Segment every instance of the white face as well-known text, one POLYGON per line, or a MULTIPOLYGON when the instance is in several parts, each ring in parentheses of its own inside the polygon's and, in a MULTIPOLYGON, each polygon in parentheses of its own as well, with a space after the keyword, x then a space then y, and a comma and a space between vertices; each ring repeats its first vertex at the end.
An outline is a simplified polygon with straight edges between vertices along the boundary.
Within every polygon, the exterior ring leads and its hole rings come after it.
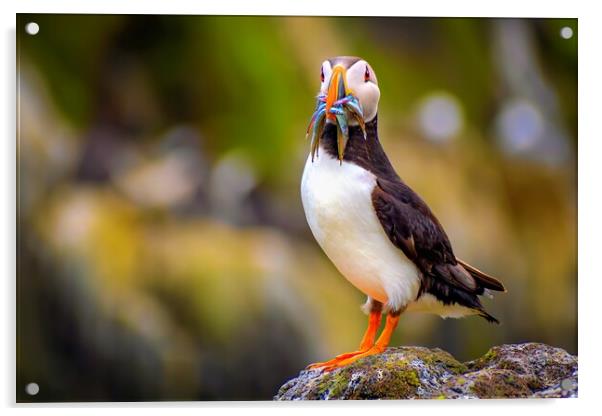
MULTIPOLYGON (((359 60, 350 67, 346 72, 346 84, 350 93, 357 97, 362 108, 365 123, 371 121, 377 114, 380 92, 376 76, 370 65, 365 60, 359 60)), ((322 63, 321 74, 321 83, 320 94, 327 94, 328 89, 332 72, 331 63, 327 60, 322 63)), ((354 124, 351 120, 349 124, 354 124)))

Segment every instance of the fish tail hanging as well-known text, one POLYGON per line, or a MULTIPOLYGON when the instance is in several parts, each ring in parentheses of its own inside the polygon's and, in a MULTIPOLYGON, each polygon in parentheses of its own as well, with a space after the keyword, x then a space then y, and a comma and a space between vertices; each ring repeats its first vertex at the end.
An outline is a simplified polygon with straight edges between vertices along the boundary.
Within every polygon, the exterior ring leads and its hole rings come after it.
POLYGON ((367 136, 365 124, 363 118, 356 114, 354 116, 360 127, 362 131, 364 140, 367 140, 367 136))
POLYGON ((337 128, 337 142, 338 158, 340 162, 340 165, 342 165, 343 157, 343 142, 344 138, 343 137, 343 133, 339 125, 337 128))
POLYGON ((351 96, 349 100, 347 100, 345 104, 345 108, 353 117, 358 123, 363 133, 364 139, 367 139, 365 124, 363 117, 363 112, 359 103, 358 98, 351 96))
POLYGON ((364 140, 368 139, 367 138, 365 123, 361 115, 356 112, 353 110, 349 110, 349 112, 351 116, 358 124, 362 132, 364 140))
POLYGON ((316 109, 310 120, 307 130, 306 134, 306 138, 309 137, 311 131, 311 145, 310 143, 312 163, 314 158, 314 157, 318 155, 318 151, 320 139, 324 125, 326 112, 325 109, 326 105, 323 97, 319 96, 316 105, 316 109))
POLYGON ((307 138, 314 125, 319 112, 317 110, 312 116, 311 120, 310 118, 310 122, 308 125, 306 133, 306 138, 307 138))
POLYGON ((312 135, 311 147, 311 151, 312 163, 314 160, 315 156, 319 156, 319 145, 321 136, 324 128, 325 122, 325 112, 322 112, 317 118, 316 122, 314 123, 312 135))
POLYGON ((338 126, 337 133, 337 144, 339 161, 342 162, 344 155, 344 150, 346 146, 349 136, 349 132, 346 115, 342 111, 340 114, 336 114, 336 118, 338 126))

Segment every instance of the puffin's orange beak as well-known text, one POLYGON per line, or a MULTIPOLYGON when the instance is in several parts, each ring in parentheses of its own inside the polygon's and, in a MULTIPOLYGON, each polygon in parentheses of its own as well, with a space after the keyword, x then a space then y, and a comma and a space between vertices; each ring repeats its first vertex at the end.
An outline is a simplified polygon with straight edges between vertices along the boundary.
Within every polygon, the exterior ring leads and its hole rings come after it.
POLYGON ((335 102, 343 98, 347 95, 346 76, 346 70, 342 65, 338 65, 333 68, 326 99, 326 117, 331 120, 335 120, 335 115, 330 113, 330 110, 334 102, 335 102))

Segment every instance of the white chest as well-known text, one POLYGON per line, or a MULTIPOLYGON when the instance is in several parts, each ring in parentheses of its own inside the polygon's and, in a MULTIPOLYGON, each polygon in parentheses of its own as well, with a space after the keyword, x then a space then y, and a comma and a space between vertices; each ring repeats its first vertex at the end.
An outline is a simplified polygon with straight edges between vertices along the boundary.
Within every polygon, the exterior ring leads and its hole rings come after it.
POLYGON ((301 184, 301 196, 308 223, 315 238, 326 254, 339 270, 350 282, 367 295, 394 308, 403 307, 415 298, 419 288, 419 276, 415 265, 396 247, 388 239, 373 209, 371 195, 376 182, 375 176, 370 172, 350 162, 345 162, 341 165, 339 161, 322 152, 312 163, 311 158, 307 160, 301 184))

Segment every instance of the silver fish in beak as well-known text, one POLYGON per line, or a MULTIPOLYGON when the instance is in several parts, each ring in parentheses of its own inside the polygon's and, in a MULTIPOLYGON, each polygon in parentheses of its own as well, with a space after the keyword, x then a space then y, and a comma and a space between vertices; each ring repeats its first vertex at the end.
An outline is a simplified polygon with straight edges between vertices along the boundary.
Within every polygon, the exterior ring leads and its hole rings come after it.
POLYGON ((344 152, 349 138, 349 120, 356 120, 364 135, 364 139, 366 139, 365 123, 364 123, 362 110, 358 99, 351 93, 347 87, 346 78, 346 69, 338 64, 333 69, 329 84, 327 95, 321 94, 318 98, 316 109, 310 121, 307 131, 307 136, 311 135, 311 151, 312 161, 318 153, 320 139, 322 135, 327 120, 337 126, 337 148, 338 158, 341 164, 344 156, 344 152))

